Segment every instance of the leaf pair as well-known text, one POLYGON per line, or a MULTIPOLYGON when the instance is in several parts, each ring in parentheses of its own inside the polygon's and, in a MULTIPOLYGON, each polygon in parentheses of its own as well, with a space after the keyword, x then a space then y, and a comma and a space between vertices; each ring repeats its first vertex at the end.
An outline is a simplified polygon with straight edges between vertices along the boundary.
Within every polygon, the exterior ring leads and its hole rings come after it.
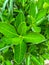
MULTIPOLYGON (((0 22, 0 32, 4 34, 5 36, 10 38, 13 37, 19 36, 16 32, 15 28, 11 25, 9 24, 0 22)), ((44 36, 41 36, 43 35, 36 33, 33 32, 29 33, 25 35, 24 35, 21 37, 25 39, 25 41, 35 43, 39 43, 45 40, 44 36)), ((20 30, 19 29, 19 31, 20 31, 20 30)))

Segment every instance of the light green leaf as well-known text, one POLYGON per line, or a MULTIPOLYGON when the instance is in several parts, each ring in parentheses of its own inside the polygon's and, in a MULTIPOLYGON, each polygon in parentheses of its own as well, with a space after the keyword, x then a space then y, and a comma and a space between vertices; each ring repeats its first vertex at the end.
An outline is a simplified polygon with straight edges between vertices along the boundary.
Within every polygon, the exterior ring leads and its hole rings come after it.
POLYGON ((8 2, 8 0, 5 0, 4 5, 3 3, 2 11, 4 11, 6 6, 8 2))
POLYGON ((32 17, 34 16, 28 15, 27 18, 27 23, 31 25, 35 23, 35 18, 32 17))
POLYGON ((30 43, 37 44, 43 42, 45 39, 46 38, 42 35, 38 33, 32 32, 29 33, 24 36, 24 40, 27 42, 32 42, 30 43))
POLYGON ((23 22, 25 21, 24 13, 22 12, 18 12, 20 13, 16 16, 16 19, 15 24, 16 28, 23 22))
POLYGON ((3 48, 5 44, 0 40, 0 48, 3 48))
POLYGON ((7 37, 13 37, 17 36, 16 30, 15 29, 12 25, 2 22, 0 22, 0 32, 6 36, 7 37))
POLYGON ((31 28, 33 32, 41 32, 41 28, 35 25, 31 25, 33 26, 31 28))
POLYGON ((49 61, 49 53, 46 53, 42 55, 44 59, 48 59, 49 61))
POLYGON ((36 7, 35 3, 30 2, 32 3, 30 3, 30 7, 29 14, 34 18, 35 18, 36 12, 36 7))
POLYGON ((21 22, 23 23, 20 23, 17 30, 19 34, 24 35, 26 34, 27 29, 26 22, 21 22))
POLYGON ((3 17, 1 11, 0 14, 0 18, 3 22, 3 17))
POLYGON ((35 65, 41 65, 39 61, 36 56, 32 55, 31 57, 32 61, 35 65))
POLYGON ((19 2, 23 5, 21 6, 25 6, 25 2, 28 0, 18 0, 18 2, 19 2))
POLYGON ((31 59, 29 54, 27 55, 26 56, 26 65, 30 65, 31 63, 31 59))
POLYGON ((23 39, 20 37, 11 38, 3 37, 0 42, 0 46, 1 44, 0 48, 1 47, 6 44, 6 45, 10 44, 14 44, 15 45, 20 44, 20 41, 21 43, 23 39))
POLYGON ((21 44, 15 46, 14 49, 14 57, 15 61, 19 64, 23 61, 25 53, 26 53, 26 45, 23 41, 21 44))
POLYGON ((19 0, 22 4, 22 6, 26 6, 25 5, 26 0, 19 0))
POLYGON ((12 63, 8 60, 4 61, 6 62, 6 65, 12 65, 12 63))
POLYGON ((13 14, 13 0, 10 0, 9 12, 9 14, 13 14))
POLYGON ((18 45, 16 44, 20 44, 23 40, 23 38, 21 37, 16 37, 11 39, 13 44, 18 45))
POLYGON ((40 9, 43 7, 44 0, 40 1, 42 0, 38 0, 37 5, 39 10, 40 9))
POLYGON ((40 60, 41 65, 44 65, 44 59, 40 54, 39 58, 39 62, 40 60))
POLYGON ((41 9, 43 10, 40 10, 36 16, 36 24, 38 25, 43 21, 41 20, 43 17, 43 20, 46 14, 46 10, 45 9, 41 9))

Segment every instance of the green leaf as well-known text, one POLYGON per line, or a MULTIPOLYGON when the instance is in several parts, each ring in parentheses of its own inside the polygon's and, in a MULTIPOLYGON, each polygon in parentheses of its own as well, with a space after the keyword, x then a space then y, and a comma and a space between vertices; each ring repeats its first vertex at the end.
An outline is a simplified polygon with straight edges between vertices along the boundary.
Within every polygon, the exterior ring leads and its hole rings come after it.
POLYGON ((39 61, 36 56, 32 55, 31 57, 32 61, 35 65, 41 65, 39 61))
POLYGON ((0 41, 0 48, 3 48, 5 44, 3 44, 5 43, 0 41))
POLYGON ((46 13, 46 11, 47 10, 43 9, 41 10, 40 10, 36 16, 36 24, 38 25, 43 21, 41 19, 45 17, 46 13))
POLYGON ((16 28, 23 22, 25 21, 25 17, 23 12, 18 12, 20 13, 16 16, 16 20, 15 24, 16 28))
POLYGON ((2 13, 4 11, 6 6, 8 2, 8 0, 5 0, 5 1, 2 8, 2 13))
POLYGON ((13 43, 10 41, 13 41, 8 38, 4 37, 3 37, 0 42, 1 48, 3 44, 4 46, 3 47, 8 44, 9 44, 13 43))
POLYGON ((47 28, 46 29, 45 33, 47 38, 49 39, 49 27, 47 28))
POLYGON ((13 0, 10 0, 9 12, 9 14, 12 14, 13 16, 13 0))
POLYGON ((30 42, 35 44, 42 43, 45 39, 46 38, 42 35, 38 33, 32 32, 29 33, 24 36, 24 40, 27 42, 30 42))
POLYGON ((17 36, 16 30, 15 29, 12 25, 2 22, 0 22, 0 32, 6 36, 7 37, 13 37, 17 36))
POLYGON ((46 2, 44 2, 43 7, 45 9, 49 7, 49 4, 46 2))
POLYGON ((27 18, 27 23, 31 25, 35 23, 35 18, 32 17, 34 16, 28 15, 27 18))
POLYGON ((31 59, 29 54, 27 55, 26 56, 26 65, 30 65, 31 63, 31 59))
POLYGON ((6 65, 12 65, 12 63, 8 60, 4 61, 6 62, 6 65))
POLYGON ((21 37, 16 37, 11 39, 13 44, 18 45, 16 44, 20 44, 23 40, 23 38, 21 37))
POLYGON ((29 14, 34 18, 36 14, 36 7, 35 3, 32 3, 31 1, 30 5, 29 14))
POLYGON ((4 57, 0 54, 0 64, 2 63, 3 64, 3 62, 1 62, 2 61, 4 61, 4 57))
POLYGON ((44 59, 48 59, 49 61, 49 53, 46 53, 42 55, 44 59))
POLYGON ((49 4, 49 0, 45 0, 43 1, 49 4))
POLYGON ((19 2, 23 5, 21 6, 25 6, 25 2, 28 0, 18 0, 18 2, 19 2))
POLYGON ((19 0, 22 4, 22 6, 26 6, 25 5, 26 0, 19 0))
POLYGON ((23 61, 26 51, 26 44, 24 42, 20 43, 20 44, 15 46, 14 49, 14 57, 15 61, 19 64, 23 61))
POLYGON ((44 65, 44 58, 41 56, 39 56, 39 60, 41 64, 42 65, 44 65))
POLYGON ((39 10, 40 9, 43 7, 44 0, 40 1, 42 0, 38 0, 37 5, 39 10))
POLYGON ((31 25, 33 26, 31 28, 33 32, 41 32, 41 28, 35 25, 31 25))
POLYGON ((0 42, 0 46, 1 44, 0 48, 1 47, 5 45, 6 43, 6 45, 11 44, 17 45, 21 43, 23 39, 20 37, 11 38, 3 37, 0 42))
POLYGON ((0 14, 0 18, 3 22, 3 17, 1 11, 0 14))
POLYGON ((21 22, 23 23, 20 23, 17 30, 19 34, 24 35, 26 34, 27 29, 26 22, 21 22))
POLYGON ((28 0, 21 0, 23 6, 25 6, 25 2, 28 0))

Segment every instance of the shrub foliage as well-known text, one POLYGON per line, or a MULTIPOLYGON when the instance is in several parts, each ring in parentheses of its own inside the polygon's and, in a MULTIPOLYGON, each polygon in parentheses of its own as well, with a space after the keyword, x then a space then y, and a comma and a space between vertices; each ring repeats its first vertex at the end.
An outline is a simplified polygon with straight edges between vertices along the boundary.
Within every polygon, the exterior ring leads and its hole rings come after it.
POLYGON ((49 0, 0 0, 0 65, 44 65, 44 61, 45 59, 49 59, 49 0))

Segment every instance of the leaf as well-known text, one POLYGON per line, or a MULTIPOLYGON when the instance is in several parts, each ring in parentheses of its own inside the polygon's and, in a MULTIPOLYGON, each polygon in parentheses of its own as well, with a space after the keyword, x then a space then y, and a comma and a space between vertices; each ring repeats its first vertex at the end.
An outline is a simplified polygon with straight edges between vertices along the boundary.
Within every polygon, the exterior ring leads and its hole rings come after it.
POLYGON ((41 65, 38 59, 37 60, 37 56, 36 58, 33 54, 31 57, 32 61, 35 65, 41 65))
POLYGON ((36 53, 35 50, 37 50, 37 47, 35 45, 31 45, 29 49, 29 52, 32 53, 33 51, 34 55, 36 53), (34 52, 35 52, 35 53, 34 53, 34 52))
POLYGON ((40 10, 36 16, 36 24, 38 25, 43 21, 41 20, 44 16, 45 18, 46 12, 46 11, 47 10, 44 9, 40 10))
POLYGON ((27 42, 30 42, 35 44, 42 43, 45 39, 46 38, 42 35, 38 33, 32 32, 29 33, 24 36, 24 40, 27 42))
POLYGON ((37 5, 39 10, 40 9, 43 7, 44 0, 40 1, 42 0, 38 0, 37 5))
POLYGON ((35 18, 33 18, 33 16, 28 15, 27 18, 27 23, 31 25, 35 23, 35 18))
MULTIPOLYGON (((0 61, 5 61, 4 60, 4 57, 0 54, 0 61)), ((1 63, 2 62, 0 62, 0 63, 1 63)))
POLYGON ((12 63, 8 60, 4 61, 6 62, 6 65, 12 65, 12 63))
POLYGON ((2 8, 2 13, 4 11, 6 6, 8 2, 8 0, 5 0, 5 1, 2 8))
POLYGON ((3 22, 3 17, 1 11, 0 14, 0 18, 3 22))
POLYGON ((22 6, 25 6, 25 2, 28 0, 21 0, 22 4, 22 6))
POLYGON ((49 53, 46 53, 42 55, 44 59, 48 59, 49 61, 49 53))
POLYGON ((30 55, 26 55, 26 65, 30 65, 31 64, 31 60, 30 55))
POLYGON ((31 28, 33 32, 41 32, 41 28, 35 25, 31 25, 33 26, 31 28))
POLYGON ((12 25, 2 22, 0 22, 0 32, 6 36, 7 37, 13 37, 17 36, 16 30, 15 29, 12 25))
POLYGON ((4 0, 0 0, 0 6, 1 8, 4 2, 4 0))
POLYGON ((11 44, 16 45, 20 44, 20 41, 21 43, 23 39, 20 37, 11 38, 3 37, 0 42, 0 45, 2 45, 1 48, 4 44, 5 45, 11 44))
POLYGON ((30 5, 29 14, 34 18, 35 18, 36 12, 36 5, 35 4, 31 2, 30 5))
POLYGON ((21 22, 23 23, 20 23, 17 30, 20 35, 25 35, 27 30, 27 27, 25 22, 21 22))
POLYGON ((18 12, 20 13, 16 16, 16 20, 15 24, 16 28, 23 22, 25 21, 25 17, 23 12, 18 12))
POLYGON ((26 0, 19 0, 22 4, 22 6, 26 6, 25 5, 26 0))
POLYGON ((43 7, 45 9, 49 7, 49 4, 46 2, 44 2, 43 7))
POLYGON ((21 6, 25 6, 25 2, 28 0, 18 0, 18 2, 19 2, 23 5, 21 6))
POLYGON ((19 64, 23 61, 25 53, 26 53, 26 45, 23 41, 21 44, 15 46, 14 49, 14 57, 15 61, 19 64))
POLYGON ((8 44, 11 44, 12 43, 9 38, 4 37, 0 39, 0 44, 2 48, 2 45, 5 45, 3 47, 8 44))
POLYGON ((5 44, 3 42, 2 43, 0 39, 0 48, 3 48, 5 44))
POLYGON ((48 28, 47 27, 45 33, 47 38, 49 39, 49 25, 48 28))
POLYGON ((12 14, 13 16, 13 0, 10 0, 9 12, 9 14, 12 14))
POLYGON ((49 0, 45 0, 43 1, 49 4, 49 0))
POLYGON ((41 64, 42 65, 44 65, 44 58, 41 56, 39 56, 39 60, 41 64))

